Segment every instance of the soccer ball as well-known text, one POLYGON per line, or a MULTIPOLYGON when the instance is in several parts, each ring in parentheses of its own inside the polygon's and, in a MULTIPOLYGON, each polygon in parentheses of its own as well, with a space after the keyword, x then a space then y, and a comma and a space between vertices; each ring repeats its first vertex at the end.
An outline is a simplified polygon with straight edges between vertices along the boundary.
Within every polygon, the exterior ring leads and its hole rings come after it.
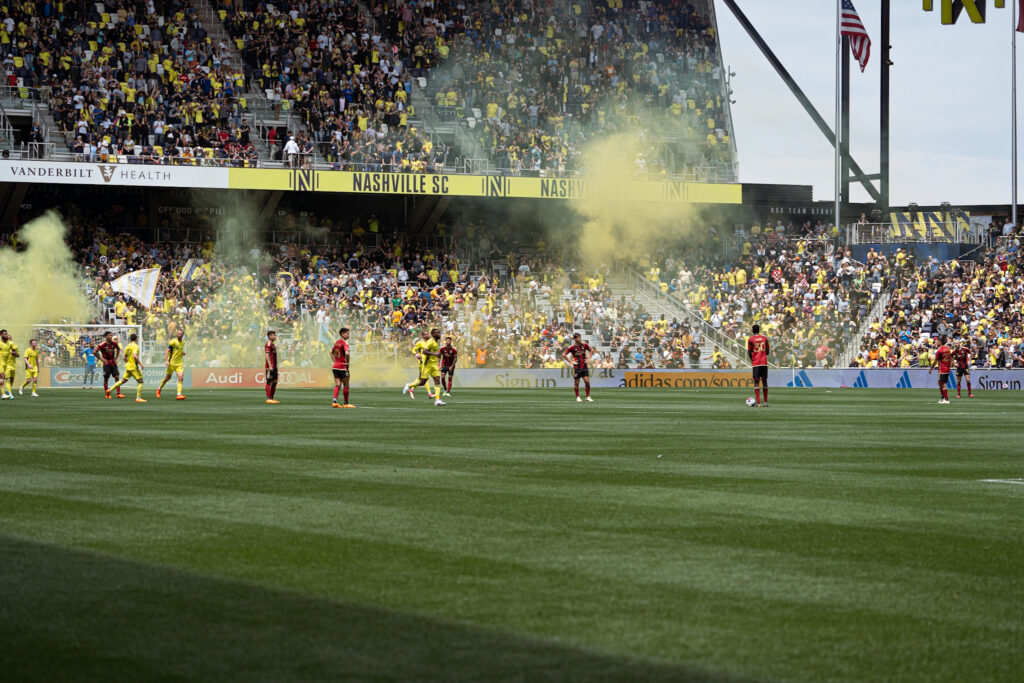
POLYGON ((746 404, 748 407, 752 407, 756 406, 756 401, 754 397, 748 397, 746 400, 746 404))

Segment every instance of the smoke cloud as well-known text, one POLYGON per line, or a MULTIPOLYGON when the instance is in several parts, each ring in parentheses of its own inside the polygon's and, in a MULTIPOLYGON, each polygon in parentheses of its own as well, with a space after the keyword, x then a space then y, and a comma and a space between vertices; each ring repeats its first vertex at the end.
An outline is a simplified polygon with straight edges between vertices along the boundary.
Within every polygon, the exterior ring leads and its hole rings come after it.
POLYGON ((57 324, 63 322, 87 322, 92 316, 91 307, 80 287, 80 283, 72 253, 64 239, 67 231, 57 211, 49 211, 24 226, 17 235, 18 242, 25 245, 25 250, 18 251, 6 245, 0 248, 0 286, 6 305, 0 313, 0 327, 7 328, 21 347, 26 344, 34 326, 44 323, 57 324))

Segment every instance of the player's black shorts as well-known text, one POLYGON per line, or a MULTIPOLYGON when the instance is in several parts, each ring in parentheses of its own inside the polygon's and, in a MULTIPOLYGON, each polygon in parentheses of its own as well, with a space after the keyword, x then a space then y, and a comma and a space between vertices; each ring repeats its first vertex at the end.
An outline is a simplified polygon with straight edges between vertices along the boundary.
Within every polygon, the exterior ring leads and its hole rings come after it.
POLYGON ((961 368, 957 367, 956 370, 956 376, 958 380, 965 376, 970 374, 970 368, 961 368))
POLYGON ((440 370, 442 375, 447 374, 451 374, 453 375, 455 370, 455 366, 442 366, 440 370))
POLYGON ((349 370, 345 369, 332 369, 333 375, 336 379, 345 379, 349 378, 349 370))
POLYGON ((589 378, 589 368, 584 368, 580 369, 574 369, 574 379, 589 378))
POLYGON ((119 379, 120 374, 117 365, 103 365, 103 375, 104 381, 108 380, 112 377, 115 379, 119 379))
POLYGON ((765 364, 765 366, 755 366, 752 368, 753 378, 755 380, 761 380, 765 382, 767 381, 768 373, 768 368, 765 364))
POLYGON ((278 370, 273 368, 265 370, 266 383, 274 383, 278 381, 278 370))
POLYGON ((939 373, 939 384, 944 387, 948 384, 949 376, 950 373, 939 373))

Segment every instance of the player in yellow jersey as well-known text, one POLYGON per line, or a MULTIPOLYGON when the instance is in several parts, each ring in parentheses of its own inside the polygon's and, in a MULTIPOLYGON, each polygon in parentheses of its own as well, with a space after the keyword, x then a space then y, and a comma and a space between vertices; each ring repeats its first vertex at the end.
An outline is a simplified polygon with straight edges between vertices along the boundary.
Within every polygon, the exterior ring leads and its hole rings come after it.
MULTIPOLYGON (((414 388, 427 384, 427 378, 424 374, 424 362, 425 358, 423 351, 429 337, 429 333, 424 329, 421 337, 413 346, 412 351, 418 363, 418 376, 416 381, 406 384, 403 389, 403 394, 409 394, 410 398, 414 400, 414 388)), ((430 394, 428 386, 428 396, 433 397, 430 394)))
POLYGON ((169 342, 165 353, 167 365, 166 374, 159 387, 156 393, 156 398, 160 398, 163 386, 171 379, 172 375, 177 374, 177 391, 176 400, 183 400, 186 398, 183 392, 183 358, 185 354, 183 341, 184 331, 178 330, 176 337, 169 342))
POLYGON ((9 333, 5 329, 0 331, 0 379, 4 381, 2 399, 13 399, 12 387, 15 379, 15 366, 17 357, 19 356, 18 349, 9 333))
POLYGON ((142 372, 144 369, 140 356, 140 348, 137 342, 138 338, 137 334, 130 334, 130 342, 125 347, 123 351, 123 355, 125 366, 125 372, 123 377, 112 387, 112 391, 116 390, 119 397, 121 397, 120 387, 133 377, 137 382, 137 394, 135 402, 140 403, 148 402, 142 398, 144 380, 142 372))
POLYGON ((441 387, 439 359, 440 355, 440 342, 441 334, 439 329, 435 328, 428 334, 424 332, 424 339, 413 347, 420 361, 419 378, 415 384, 407 384, 404 390, 411 394, 414 388, 425 384, 432 379, 434 390, 433 394, 428 391, 428 396, 435 398, 435 406, 442 406, 446 405, 441 399, 441 387))
POLYGON ((30 384, 32 385, 31 397, 38 397, 37 388, 39 369, 39 364, 38 360, 39 352, 37 346, 38 343, 36 339, 31 339, 29 343, 29 347, 26 351, 24 357, 26 372, 26 379, 19 389, 19 395, 23 395, 24 388, 30 384))

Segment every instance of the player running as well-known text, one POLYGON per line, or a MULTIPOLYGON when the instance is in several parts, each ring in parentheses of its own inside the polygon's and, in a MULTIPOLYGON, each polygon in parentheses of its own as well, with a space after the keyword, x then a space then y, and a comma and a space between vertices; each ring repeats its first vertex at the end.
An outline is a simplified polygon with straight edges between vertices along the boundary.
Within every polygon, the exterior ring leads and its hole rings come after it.
POLYGON ((586 402, 593 402, 591 395, 591 386, 588 365, 593 355, 592 347, 582 341, 581 333, 574 333, 573 338, 573 344, 563 354, 563 359, 568 363, 572 364, 574 372, 574 389, 577 402, 582 402, 579 392, 579 384, 581 377, 585 383, 586 402))
POLYGON ((141 361, 141 351, 138 342, 138 334, 131 333, 128 342, 123 351, 125 370, 124 377, 117 382, 113 387, 118 398, 125 398, 119 388, 130 379, 135 379, 137 383, 135 403, 142 403, 148 402, 142 396, 144 383, 143 374, 144 367, 141 361))
MULTIPOLYGON (((104 340, 96 349, 103 366, 103 381, 105 396, 108 399, 112 398, 109 386, 109 382, 112 377, 117 383, 120 379, 120 375, 117 363, 121 350, 119 343, 115 340, 112 332, 108 331, 104 333, 104 340)), ((125 398, 118 390, 117 398, 125 398)))
POLYGON ((172 375, 177 374, 177 389, 176 400, 185 400, 186 396, 183 393, 183 358, 185 354, 183 341, 184 329, 179 329, 176 334, 176 338, 170 341, 165 352, 166 364, 166 373, 156 392, 156 398, 160 399, 162 389, 167 382, 171 379, 172 375))
MULTIPOLYGON (((403 391, 403 395, 408 394, 412 400, 415 398, 414 393, 415 388, 426 384, 427 380, 424 374, 424 362, 425 358, 422 353, 430 334, 424 330, 420 339, 415 342, 412 348, 413 354, 417 361, 418 367, 418 375, 415 381, 404 385, 403 391)), ((428 396, 430 396, 429 387, 428 388, 428 396)))
POLYGON ((12 388, 14 380, 16 359, 18 356, 18 349, 9 333, 5 329, 0 331, 0 378, 3 382, 3 390, 0 398, 13 400, 12 388))
POLYGON ((23 389, 31 383, 32 387, 31 397, 39 397, 37 389, 39 370, 39 363, 38 359, 39 353, 36 339, 31 339, 29 343, 29 347, 26 351, 24 358, 26 371, 26 378, 19 390, 19 395, 23 395, 23 389))
POLYGON ((270 329, 267 333, 268 340, 265 345, 264 349, 265 363, 265 382, 266 404, 277 404, 281 403, 274 398, 278 381, 278 361, 276 345, 276 331, 270 329))
POLYGON ((935 354, 928 372, 930 374, 937 364, 939 371, 939 381, 940 397, 939 404, 949 404, 947 388, 953 355, 951 349, 947 345, 947 336, 943 334, 940 338, 940 345, 935 354))
POLYGON ((961 384, 962 378, 966 377, 966 381, 968 392, 968 398, 973 398, 971 385, 970 368, 971 361, 973 354, 973 349, 969 340, 964 340, 959 343, 953 353, 953 359, 955 363, 957 394, 956 398, 962 398, 961 391, 961 384))
POLYGON ((752 336, 748 338, 747 347, 749 357, 751 361, 755 394, 758 407, 768 407, 768 389, 767 384, 768 366, 767 357, 770 352, 770 345, 766 336, 760 334, 760 327, 757 323, 752 328, 752 336), (761 398, 761 392, 762 388, 764 397, 763 404, 761 398))
POLYGON ((333 360, 333 366, 332 370, 335 383, 331 408, 355 408, 355 406, 349 403, 349 391, 350 373, 349 369, 350 351, 348 340, 350 332, 348 328, 339 329, 339 338, 330 352, 333 360), (339 391, 343 386, 343 405, 339 405, 338 400, 339 391))
POLYGON ((442 388, 444 391, 444 397, 450 397, 458 353, 452 343, 452 337, 449 336, 445 338, 445 343, 440 350, 440 367, 442 388))

